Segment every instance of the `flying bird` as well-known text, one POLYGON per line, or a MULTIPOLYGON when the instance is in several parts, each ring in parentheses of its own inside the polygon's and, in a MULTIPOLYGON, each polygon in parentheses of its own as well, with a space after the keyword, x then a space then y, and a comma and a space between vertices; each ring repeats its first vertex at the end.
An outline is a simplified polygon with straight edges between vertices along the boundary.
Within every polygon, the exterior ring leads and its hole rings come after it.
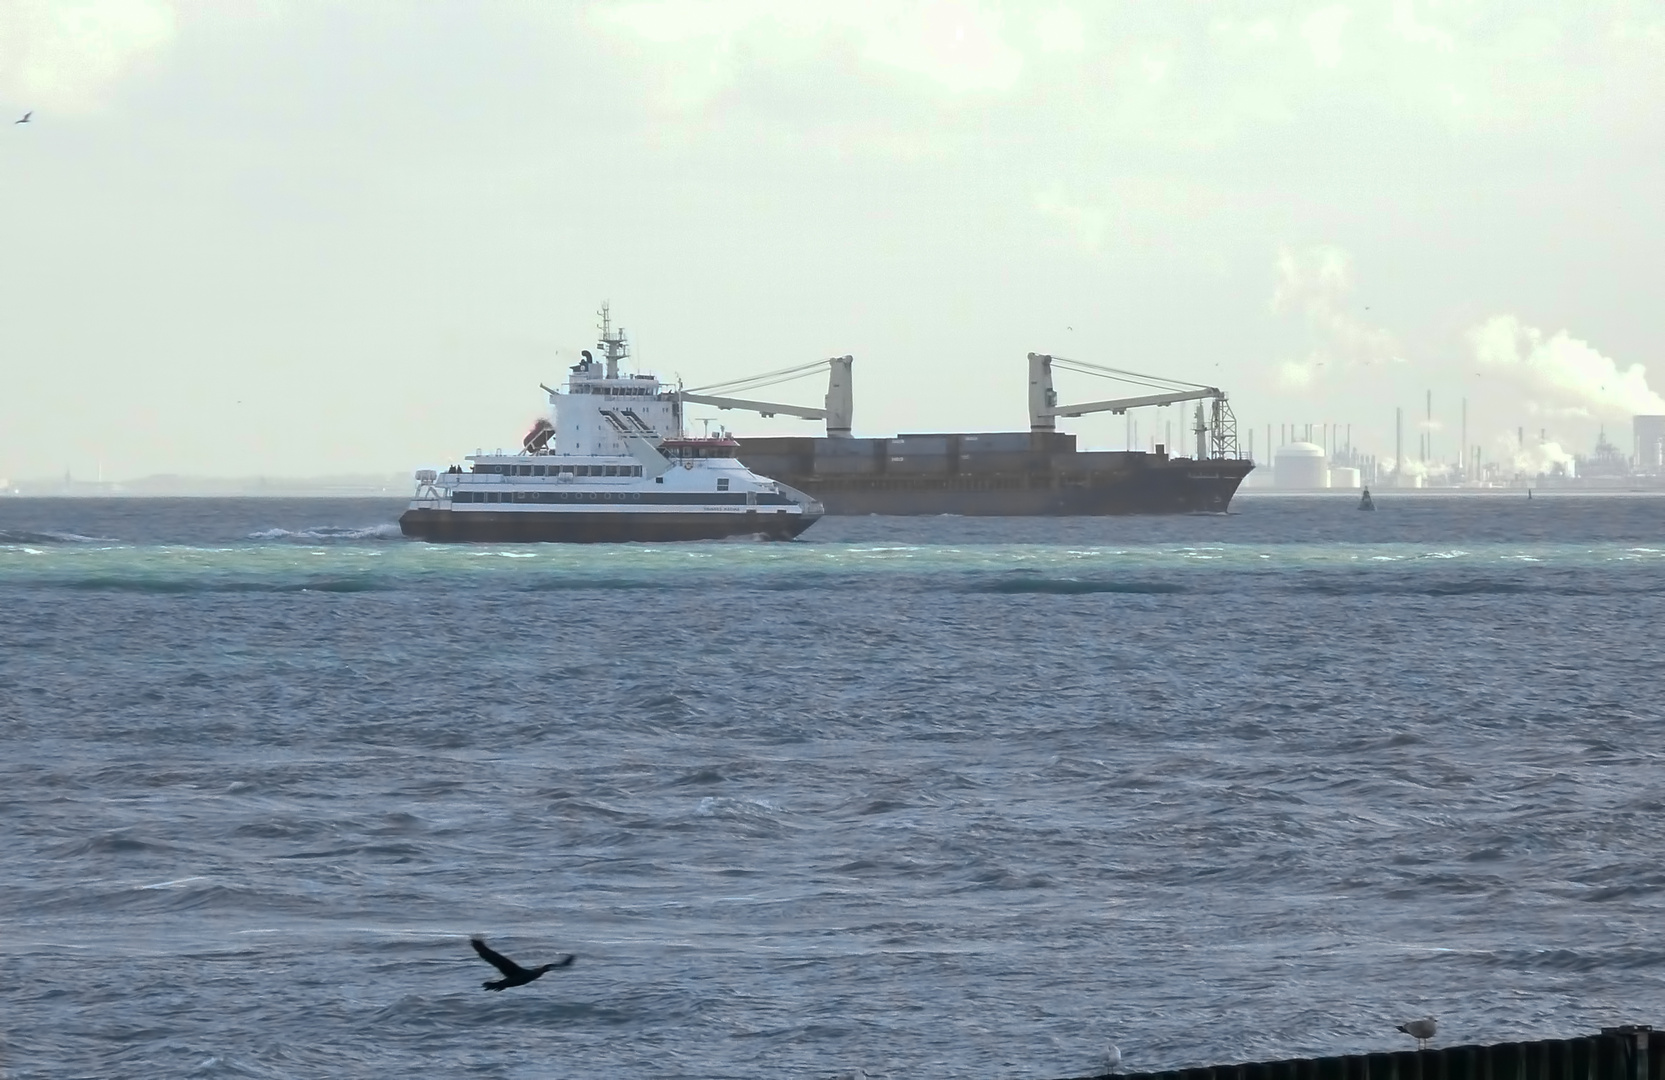
POLYGON ((1398 1026, 1396 1030, 1417 1039, 1419 1049, 1425 1048, 1427 1042, 1435 1036, 1437 1025, 1435 1018, 1429 1017, 1421 1019, 1412 1020, 1398 1026))
POLYGON ((498 992, 509 987, 524 985, 539 978, 550 970, 570 966, 574 961, 574 955, 568 954, 558 961, 533 969, 524 968, 490 948, 480 937, 471 937, 471 944, 478 955, 502 973, 503 979, 483 981, 482 988, 498 992))
POLYGON ((31 122, 32 109, 24 114, 22 118, 14 121, 14 124, 22 124, 31 122))

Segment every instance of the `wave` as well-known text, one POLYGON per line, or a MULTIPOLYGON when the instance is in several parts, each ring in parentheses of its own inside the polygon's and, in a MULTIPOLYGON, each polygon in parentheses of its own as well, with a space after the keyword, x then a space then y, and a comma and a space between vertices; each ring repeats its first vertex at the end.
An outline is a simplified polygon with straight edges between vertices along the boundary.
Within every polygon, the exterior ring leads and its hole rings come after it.
POLYGON ((1058 578, 1039 578, 1023 577, 976 584, 966 590, 975 593, 1001 594, 1085 595, 1096 594, 1135 594, 1158 595, 1188 592, 1186 586, 1169 582, 1151 582, 1058 578))
POLYGON ((83 535, 71 532, 46 530, 41 531, 0 529, 0 545, 43 544, 102 544, 121 543, 119 539, 83 535))
POLYGON ((298 530, 272 528, 248 534, 248 539, 260 541, 287 541, 311 543, 374 540, 395 540, 404 538, 400 526, 395 522, 358 527, 334 526, 319 526, 298 530))
POLYGON ((58 587, 91 591, 107 591, 164 594, 225 593, 348 593, 384 591, 395 587, 387 580, 365 576, 321 577, 287 581, 223 580, 103 575, 55 582, 58 587))
POLYGON ((1295 583, 1287 587, 1290 592, 1339 597, 1381 595, 1437 598, 1442 597, 1533 595, 1560 596, 1650 595, 1665 592, 1665 583, 1623 583, 1607 580, 1585 584, 1489 579, 1468 579, 1455 581, 1418 582, 1414 581, 1322 581, 1295 583))

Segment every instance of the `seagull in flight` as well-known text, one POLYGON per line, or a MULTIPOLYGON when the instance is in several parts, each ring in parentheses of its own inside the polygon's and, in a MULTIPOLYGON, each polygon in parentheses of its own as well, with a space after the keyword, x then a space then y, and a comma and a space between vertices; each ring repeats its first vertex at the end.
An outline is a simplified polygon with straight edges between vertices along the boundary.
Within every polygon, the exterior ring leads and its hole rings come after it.
POLYGON ((24 114, 22 118, 14 121, 14 125, 19 124, 31 123, 32 109, 24 114))
POLYGON ((485 989, 495 991, 526 984, 537 979, 550 970, 570 966, 574 961, 574 955, 568 954, 558 961, 533 969, 524 968, 492 949, 479 937, 471 937, 471 944, 478 955, 502 973, 503 979, 486 981, 481 985, 485 989))

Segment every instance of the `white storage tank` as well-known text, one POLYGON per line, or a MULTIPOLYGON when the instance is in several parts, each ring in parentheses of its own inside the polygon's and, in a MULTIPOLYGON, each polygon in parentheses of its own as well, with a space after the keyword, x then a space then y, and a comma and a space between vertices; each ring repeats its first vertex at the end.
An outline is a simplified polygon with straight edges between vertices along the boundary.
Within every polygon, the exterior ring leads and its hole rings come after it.
POLYGON ((1279 447, 1274 454, 1274 481, 1277 488, 1304 490, 1321 489, 1329 487, 1329 473, 1325 451, 1314 443, 1296 442, 1279 447))
POLYGON ((1334 467, 1329 470, 1329 484, 1331 488, 1351 489, 1355 490, 1361 488, 1361 473, 1359 469, 1354 467, 1334 467))

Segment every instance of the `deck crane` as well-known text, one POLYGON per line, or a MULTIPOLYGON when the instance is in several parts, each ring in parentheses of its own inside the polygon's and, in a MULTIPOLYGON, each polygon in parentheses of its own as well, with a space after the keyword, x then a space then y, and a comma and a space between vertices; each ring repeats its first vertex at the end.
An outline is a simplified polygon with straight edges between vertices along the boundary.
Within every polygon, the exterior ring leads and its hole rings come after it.
POLYGON ((853 412, 853 394, 851 376, 853 357, 846 355, 720 384, 714 384, 689 390, 679 390, 675 392, 681 402, 708 405, 723 409, 738 409, 757 412, 766 417, 780 414, 811 420, 826 420, 826 436, 833 438, 850 438, 853 412), (767 402, 715 394, 710 391, 744 392, 794 380, 823 369, 829 370, 829 383, 823 409, 767 402))
POLYGON ((1133 408, 1162 406, 1197 400, 1193 431, 1196 437, 1196 460, 1239 458, 1235 420, 1224 392, 1217 388, 1091 364, 1045 354, 1029 353, 1029 398, 1031 433, 1053 433, 1057 417, 1073 417, 1102 412, 1122 414, 1133 408), (1060 405, 1051 378, 1055 363, 1060 368, 1162 391, 1142 396, 1060 405), (1212 403, 1206 415, 1204 402, 1212 403))

